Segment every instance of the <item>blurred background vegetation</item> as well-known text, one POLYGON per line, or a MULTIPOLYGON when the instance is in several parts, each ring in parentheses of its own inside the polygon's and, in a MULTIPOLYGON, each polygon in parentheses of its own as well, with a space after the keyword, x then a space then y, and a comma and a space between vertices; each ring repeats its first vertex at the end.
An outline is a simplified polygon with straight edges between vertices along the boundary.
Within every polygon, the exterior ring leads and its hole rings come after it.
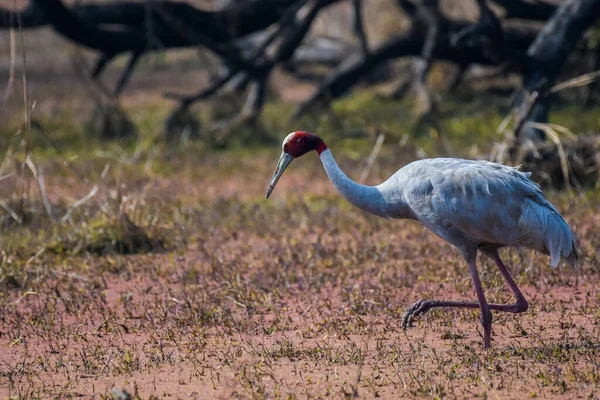
MULTIPOLYGON (((483 158, 523 165, 545 188, 598 190, 600 112, 598 74, 600 67, 600 1, 459 0, 369 0, 128 1, 2 0, 0 4, 0 96, 0 147, 3 156, 0 171, 1 227, 14 235, 13 229, 37 218, 61 223, 83 224, 52 250, 61 251, 67 246, 96 249, 76 238, 96 230, 95 218, 121 232, 155 224, 143 211, 122 212, 142 182, 188 175, 201 187, 212 181, 255 174, 252 187, 239 184, 236 196, 260 199, 282 138, 292 130, 311 130, 323 136, 344 164, 364 181, 374 183, 413 159, 440 156, 483 158)), ((138 231, 135 247, 146 249, 163 243, 161 238, 146 238, 138 231)), ((119 243, 109 228, 108 243, 119 243)), ((127 243, 116 246, 127 252, 127 243)))

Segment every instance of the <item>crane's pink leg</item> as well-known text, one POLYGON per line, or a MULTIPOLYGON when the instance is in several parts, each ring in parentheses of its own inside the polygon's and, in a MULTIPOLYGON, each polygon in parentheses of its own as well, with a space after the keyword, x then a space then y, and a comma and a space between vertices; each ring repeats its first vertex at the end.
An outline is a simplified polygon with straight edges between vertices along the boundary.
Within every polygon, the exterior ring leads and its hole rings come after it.
POLYGON ((491 344, 491 337, 492 315, 489 304, 487 302, 485 295, 479 276, 476 266, 475 259, 468 263, 469 271, 470 271, 473 283, 479 303, 481 313, 480 320, 484 330, 484 349, 490 348, 491 344))
POLYGON ((484 292, 476 267, 475 261, 470 261, 468 264, 474 287, 479 302, 448 301, 440 300, 429 300, 423 299, 413 304, 406 309, 403 315, 402 325, 403 330, 412 325, 412 319, 419 315, 426 312, 432 308, 444 307, 467 308, 480 308, 481 312, 481 321, 484 331, 484 348, 490 348, 492 317, 491 309, 499 309, 507 307, 508 305, 488 304, 484 292))
POLYGON ((498 249, 487 250, 489 249, 480 249, 484 254, 494 261, 514 295, 516 299, 515 303, 506 305, 498 310, 515 313, 521 313, 527 311, 529 307, 529 305, 527 301, 510 274, 510 273, 502 261, 498 253, 498 249))
MULTIPOLYGON (((510 304, 487 304, 491 310, 515 313, 521 313, 527 311, 529 305, 525 298, 512 278, 508 270, 503 263, 498 254, 497 249, 481 249, 484 254, 494 261, 505 279, 509 287, 516 297, 516 303, 510 304)), ((472 302, 435 300, 424 300, 419 301, 408 307, 403 316, 402 327, 405 329, 412 325, 412 320, 417 316, 428 311, 431 308, 445 307, 468 308, 480 308, 480 303, 472 302)))

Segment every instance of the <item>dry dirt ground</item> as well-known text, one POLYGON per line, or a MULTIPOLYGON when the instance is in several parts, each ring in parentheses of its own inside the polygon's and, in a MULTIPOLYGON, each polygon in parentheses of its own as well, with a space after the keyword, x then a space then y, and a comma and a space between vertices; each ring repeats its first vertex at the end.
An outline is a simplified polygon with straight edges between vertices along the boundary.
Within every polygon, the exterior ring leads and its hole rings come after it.
MULTIPOLYGON (((584 263, 577 273, 566 268, 550 269, 548 257, 516 249, 502 253, 532 307, 525 315, 494 314, 492 350, 483 350, 478 311, 434 311, 420 318, 406 333, 400 328, 402 309, 420 298, 475 299, 466 266, 451 247, 414 222, 378 220, 348 206, 333 190, 315 157, 311 155, 291 166, 268 202, 263 196, 278 154, 276 149, 258 154, 225 153, 182 165, 177 174, 126 176, 126 166, 115 167, 103 176, 86 183, 59 173, 51 164, 46 166, 48 197, 56 209, 85 195, 102 178, 96 198, 79 207, 87 209, 61 225, 32 215, 24 226, 4 225, 2 237, 3 258, 0 279, 0 397, 107 397, 116 386, 142 398, 375 398, 423 397, 446 398, 598 398, 600 394, 600 298, 597 244, 600 238, 597 194, 548 194, 580 237, 584 263), (110 243, 100 252, 88 244, 111 225, 99 225, 97 214, 113 201, 128 213, 134 221, 164 243, 150 253, 121 255, 110 252, 110 243), (78 245, 68 247, 71 232, 78 231, 78 245)), ((499 273, 489 261, 480 260, 480 273, 490 301, 513 301, 499 273)), ((353 177, 360 175, 355 162, 339 156, 343 168, 353 177)), ((382 166, 370 181, 383 179, 399 161, 382 166)), ((16 179, 0 182, 5 195, 15 190, 16 179)))

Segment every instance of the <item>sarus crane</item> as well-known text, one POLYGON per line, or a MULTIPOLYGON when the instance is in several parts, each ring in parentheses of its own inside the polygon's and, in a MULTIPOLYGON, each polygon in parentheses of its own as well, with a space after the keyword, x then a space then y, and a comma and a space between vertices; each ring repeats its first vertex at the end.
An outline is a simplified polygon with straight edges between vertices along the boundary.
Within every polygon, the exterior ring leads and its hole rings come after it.
POLYGON ((266 194, 268 198, 284 171, 293 160, 313 150, 318 153, 328 176, 337 190, 353 205, 367 212, 384 218, 407 219, 415 220, 455 247, 467 263, 478 302, 431 300, 423 299, 409 306, 403 314, 402 329, 411 326, 415 317, 437 307, 480 308, 480 320, 484 330, 483 347, 489 349, 491 340, 492 310, 514 313, 526 312, 529 305, 501 259, 497 250, 504 247, 525 247, 551 256, 551 266, 556 267, 562 259, 573 268, 578 267, 579 259, 576 241, 571 230, 559 212, 546 198, 538 185, 528 178, 532 173, 524 173, 513 167, 487 161, 452 158, 436 158, 419 160, 406 165, 377 187, 355 183, 342 172, 324 141, 317 135, 303 131, 295 131, 283 140, 282 152, 266 194), (476 258, 479 250, 496 264, 517 300, 514 304, 488 304, 476 267, 476 258))

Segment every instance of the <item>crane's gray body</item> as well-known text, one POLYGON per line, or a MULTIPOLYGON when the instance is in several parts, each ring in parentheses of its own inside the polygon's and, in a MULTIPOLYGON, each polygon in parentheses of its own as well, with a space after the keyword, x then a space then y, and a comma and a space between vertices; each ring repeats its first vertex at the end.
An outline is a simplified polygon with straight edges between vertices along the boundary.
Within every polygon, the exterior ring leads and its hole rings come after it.
POLYGON ((321 156, 325 169, 337 189, 353 204, 366 211, 386 218, 410 218, 420 222, 433 232, 453 245, 463 254, 484 247, 498 248, 508 246, 529 248, 551 255, 551 266, 557 266, 561 258, 574 267, 578 264, 578 255, 574 237, 569 227, 558 211, 545 197, 539 186, 529 178, 530 174, 521 172, 515 168, 492 162, 449 158, 426 159, 413 162, 403 167, 382 184, 375 186, 358 185, 345 176, 335 162, 328 149, 321 156))

